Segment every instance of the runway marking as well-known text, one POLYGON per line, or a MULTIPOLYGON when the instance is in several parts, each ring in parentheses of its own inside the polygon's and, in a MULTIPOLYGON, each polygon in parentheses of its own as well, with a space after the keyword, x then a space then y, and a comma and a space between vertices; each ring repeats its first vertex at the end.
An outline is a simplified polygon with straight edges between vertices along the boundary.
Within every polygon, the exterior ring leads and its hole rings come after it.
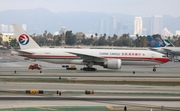
POLYGON ((35 108, 48 110, 58 110, 56 109, 46 107, 42 107, 39 106, 35 107, 35 108))
POLYGON ((73 71, 73 73, 76 73, 76 71, 73 71))
POLYGON ((109 109, 112 110, 115 109, 111 106, 105 106, 109 109))
POLYGON ((62 92, 66 92, 68 90, 59 90, 62 92))
POLYGON ((124 84, 124 86, 131 86, 128 84, 124 84))

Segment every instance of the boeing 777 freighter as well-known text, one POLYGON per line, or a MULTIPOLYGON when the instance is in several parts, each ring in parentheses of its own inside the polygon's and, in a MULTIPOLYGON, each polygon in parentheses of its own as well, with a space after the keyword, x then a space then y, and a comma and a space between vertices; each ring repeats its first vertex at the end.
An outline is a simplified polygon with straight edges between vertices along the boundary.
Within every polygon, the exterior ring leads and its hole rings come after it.
POLYGON ((55 63, 60 64, 77 64, 86 65, 87 67, 82 68, 85 70, 94 70, 96 69, 91 66, 95 65, 99 65, 109 69, 121 69, 122 64, 123 65, 141 65, 146 66, 144 65, 149 65, 153 66, 153 71, 156 71, 156 65, 159 65, 165 63, 169 61, 169 58, 162 54, 161 53, 148 50, 123 50, 95 49, 76 49, 56 48, 42 48, 17 24, 13 24, 14 32, 21 49, 22 50, 16 51, 18 55, 47 62, 55 63))

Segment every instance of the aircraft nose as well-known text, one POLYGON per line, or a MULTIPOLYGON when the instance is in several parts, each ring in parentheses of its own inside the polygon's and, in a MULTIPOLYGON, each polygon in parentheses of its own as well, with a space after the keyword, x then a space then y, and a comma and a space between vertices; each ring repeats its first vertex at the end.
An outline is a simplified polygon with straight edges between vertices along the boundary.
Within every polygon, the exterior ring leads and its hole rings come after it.
POLYGON ((164 58, 163 62, 165 63, 169 61, 170 60, 167 56, 166 58, 164 58))
POLYGON ((165 57, 156 59, 158 61, 162 63, 165 63, 169 61, 169 58, 168 57, 165 57))

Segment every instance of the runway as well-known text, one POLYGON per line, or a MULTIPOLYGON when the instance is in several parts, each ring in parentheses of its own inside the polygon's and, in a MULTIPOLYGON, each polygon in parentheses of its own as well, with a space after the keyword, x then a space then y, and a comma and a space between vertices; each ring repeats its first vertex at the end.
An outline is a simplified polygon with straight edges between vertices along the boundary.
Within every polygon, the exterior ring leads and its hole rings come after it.
POLYGON ((99 110, 119 110, 126 106, 133 111, 139 111, 150 110, 150 108, 156 108, 157 110, 161 110, 161 106, 163 106, 165 111, 173 110, 174 111, 179 110, 180 94, 180 90, 179 85, 150 85, 124 84, 111 84, 107 83, 103 84, 99 83, 80 83, 76 82, 72 83, 67 83, 66 84, 67 80, 76 81, 114 81, 131 81, 166 82, 180 82, 180 62, 171 62, 158 66, 156 72, 153 72, 151 66, 123 66, 121 70, 110 70, 97 66, 98 70, 94 72, 81 71, 80 68, 84 66, 76 66, 78 70, 67 70, 60 65, 47 63, 38 61, 36 63, 40 64, 43 68, 41 73, 37 70, 29 70, 28 66, 35 63, 33 62, 23 60, 23 58, 14 56, 16 60, 0 63, 0 109, 4 110, 7 108, 24 108, 31 107, 33 111, 37 110, 50 110, 56 106, 55 110, 60 110, 57 108, 66 106, 67 109, 69 106, 73 107, 70 111, 78 106, 79 108, 83 106, 84 110, 88 107, 92 108, 88 109, 93 111, 101 107, 99 110), (25 94, 26 90, 43 90, 45 94, 25 94), (85 90, 93 90, 94 94, 89 95, 85 94, 85 90), (43 80, 43 82, 33 82, 33 80, 40 81, 38 80, 43 80), (61 95, 56 94, 56 91, 61 91, 61 95), (63 84, 56 81, 62 81, 66 81, 63 84), (135 70, 135 74, 131 73, 135 70), (44 82, 47 80, 49 82, 44 82), (58 78, 61 77, 61 80, 58 78), (28 82, 25 80, 29 80, 28 82), (44 109, 42 108, 47 107, 44 109))
POLYGON ((85 96, 76 97, 78 96, 70 96, 66 97, 52 96, 45 97, 39 96, 27 96, 29 97, 24 96, 20 96, 16 95, 15 97, 9 96, 11 97, 2 97, 0 101, 0 107, 1 107, 0 111, 5 108, 7 107, 15 109, 23 108, 26 107, 25 111, 26 110, 30 108, 28 107, 35 108, 37 109, 32 111, 38 111, 42 108, 44 108, 44 110, 48 110, 62 108, 66 107, 66 111, 70 105, 72 109, 70 111, 76 110, 75 109, 75 107, 81 109, 79 108, 83 108, 84 111, 87 107, 91 108, 87 110, 93 111, 96 110, 101 111, 101 110, 105 111, 114 110, 123 110, 124 105, 125 106, 132 111, 142 111, 149 110, 152 108, 158 111, 161 111, 162 106, 164 111, 178 111, 180 107, 178 106, 179 104, 180 99, 178 98, 161 98, 157 99, 156 97, 147 97, 141 98, 143 97, 137 97, 131 98, 122 96, 116 97, 109 97, 105 96, 99 97, 89 96, 83 97, 85 96), (96 108, 98 107, 96 106, 100 107, 102 108, 96 108), (168 104, 172 104, 171 106, 168 104), (103 108, 101 107, 104 106, 103 108))
POLYGON ((175 101, 179 102, 180 100, 180 98, 152 98, 154 97, 148 98, 149 97, 144 98, 136 97, 132 98, 124 97, 96 97, 98 96, 94 97, 71 97, 73 96, 69 97, 56 97, 48 96, 50 97, 35 96, 37 97, 33 96, 25 97, 21 96, 17 97, 19 96, 14 97, 12 96, 8 97, 10 96, 6 97, 0 97, 0 101, 14 101, 18 100, 31 101, 37 101, 35 100, 42 101, 52 101, 50 100, 56 101, 60 101, 58 100, 63 101, 107 101, 105 102, 110 101, 156 101, 154 102, 158 101, 171 102, 169 101, 177 102, 175 101))

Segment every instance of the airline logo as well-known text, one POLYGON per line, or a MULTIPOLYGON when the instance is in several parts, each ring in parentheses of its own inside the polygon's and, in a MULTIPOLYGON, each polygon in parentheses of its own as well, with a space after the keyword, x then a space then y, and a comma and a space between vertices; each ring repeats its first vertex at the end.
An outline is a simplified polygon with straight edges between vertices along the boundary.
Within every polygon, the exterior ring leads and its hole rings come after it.
POLYGON ((29 37, 25 34, 23 34, 19 36, 19 40, 18 38, 20 44, 23 45, 24 45, 28 44, 29 40, 29 37))
POLYGON ((155 45, 155 41, 153 39, 151 42, 151 46, 154 46, 155 45))

